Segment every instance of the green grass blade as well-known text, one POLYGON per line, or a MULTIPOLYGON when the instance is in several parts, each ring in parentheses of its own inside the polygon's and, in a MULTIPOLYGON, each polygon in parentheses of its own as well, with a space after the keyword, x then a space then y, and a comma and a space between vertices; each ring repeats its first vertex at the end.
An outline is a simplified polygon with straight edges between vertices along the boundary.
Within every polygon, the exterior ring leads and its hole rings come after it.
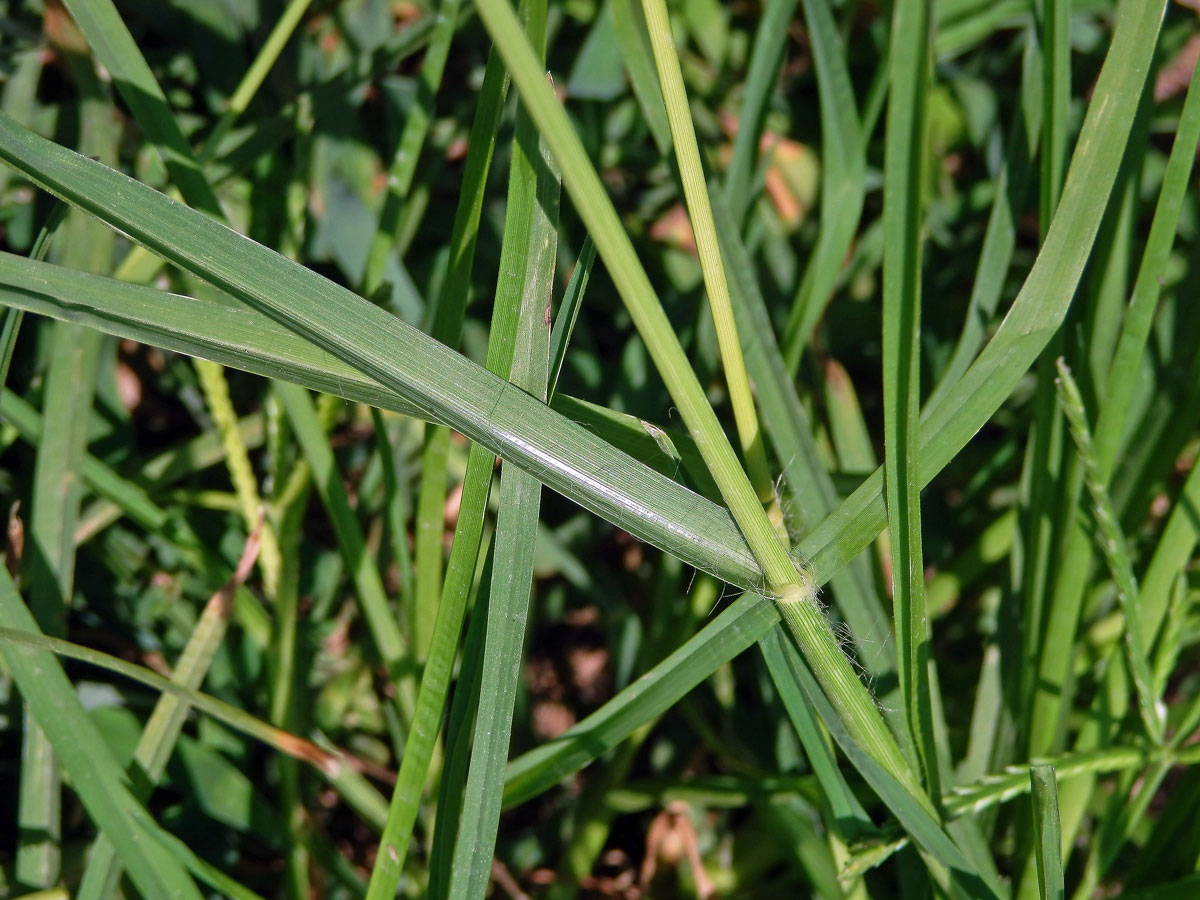
MULTIPOLYGON (((0 252, 0 303, 96 328, 108 333, 195 356, 200 356, 257 374, 288 380, 312 389, 430 421, 439 421, 431 414, 252 309, 226 306, 107 279, 81 277, 78 272, 51 266, 36 267, 23 258, 0 252)), ((663 429, 654 424, 559 392, 550 404, 555 410, 631 456, 672 479, 683 469, 707 497, 719 496, 688 434, 675 426, 663 429)), ((89 529, 97 530, 119 513, 117 506, 93 509, 89 529)), ((243 441, 249 449, 261 443, 261 422, 248 429, 253 416, 242 421, 243 441)), ((734 530, 728 534, 736 546, 743 541, 734 530)), ((166 476, 145 472, 152 484, 166 476)), ((206 452, 207 466, 222 460, 206 452)))
POLYGON ((407 646, 393 612, 381 577, 345 491, 344 485, 325 432, 319 421, 313 400, 302 387, 280 382, 276 387, 304 456, 312 470, 314 485, 328 514, 356 590, 357 598, 380 657, 399 694, 401 710, 410 718, 415 703, 411 679, 406 676, 406 667, 411 661, 407 646))
MULTIPOLYGON (((776 86, 790 24, 797 4, 796 0, 772 0, 766 4, 756 31, 753 49, 743 91, 741 112, 739 116, 730 162, 725 175, 724 196, 737 222, 741 222, 755 198, 752 188, 752 180, 758 161, 760 143, 771 98, 776 86)), ((820 47, 819 40, 814 42, 814 48, 820 47)))
POLYGON ((1127 660, 1137 693, 1139 708, 1149 737, 1156 744, 1163 743, 1165 727, 1165 711, 1154 689, 1155 682, 1150 669, 1149 646, 1143 632, 1138 589, 1124 538, 1112 507, 1112 502, 1099 471, 1096 451, 1078 387, 1064 361, 1060 359, 1058 363, 1060 400, 1071 429, 1089 493, 1092 499, 1092 515, 1097 527, 1096 537, 1116 583, 1118 600, 1124 615, 1127 660))
MULTIPOLYGON (((1066 655, 1053 652, 1050 646, 1075 632, 1083 590, 1076 555, 1086 551, 1086 541, 1071 514, 1082 490, 1081 473, 1066 450, 1065 425, 1055 396, 1053 362, 1064 350, 1062 333, 1051 337, 1036 367, 1034 422, 1022 476, 1024 495, 1022 533, 1024 543, 1021 575, 1023 658, 1037 661, 1037 668, 1025 669, 1019 695, 1023 706, 1029 710, 1026 728, 1029 754, 1035 757, 1050 752, 1056 745, 1057 724, 1063 709, 1063 673, 1046 671, 1064 668, 1066 655)), ((1038 223, 1043 252, 1063 188, 1063 169, 1067 154, 1070 46, 1064 20, 1070 6, 1062 0, 1046 0, 1035 7, 1035 35, 1041 75, 1041 117, 1038 223)), ((1023 890, 1032 884, 1033 857, 1027 859, 1023 890)))
MULTIPOLYGON (((487 503, 496 456, 481 445, 473 444, 469 453, 451 553, 436 610, 411 737, 406 747, 383 838, 387 852, 379 856, 371 877, 370 898, 392 897, 402 870, 446 700, 456 650, 477 565, 487 503)), ((533 194, 522 198, 521 191, 535 192, 537 176, 521 142, 514 140, 509 192, 511 199, 507 207, 500 277, 486 361, 488 370, 505 378, 511 373, 519 321, 519 300, 524 284, 536 204, 533 194)), ((434 331, 454 332, 450 339, 457 341, 465 306, 470 259, 453 269, 449 280, 459 278, 459 291, 445 290, 434 331)), ((470 226, 472 248, 483 188, 481 176, 470 226)), ((498 55, 490 57, 488 74, 499 86, 503 80, 498 55)), ((486 139, 490 148, 494 143, 501 98, 495 97, 496 107, 486 139)), ((445 458, 431 460, 427 452, 422 464, 445 466, 445 458)), ((525 123, 524 139, 529 140, 527 119, 525 123)), ((440 507, 438 513, 440 554, 440 507)))
MULTIPOLYGON (((201 894, 184 870, 154 843, 145 841, 144 832, 134 824, 128 812, 140 806, 129 792, 125 776, 81 704, 74 689, 58 661, 47 650, 2 641, 0 651, 12 677, 72 781, 73 787, 99 829, 111 840, 136 887, 144 896, 198 900, 201 894)), ((35 621, 19 597, 7 570, 0 572, 0 626, 26 635, 41 636, 35 621)))
POLYGON ((820 106, 822 143, 821 228, 789 315, 782 342, 789 371, 796 373, 803 349, 832 297, 833 290, 859 224, 864 201, 865 139, 858 115, 841 36, 837 29, 827 0, 804 0, 805 19, 813 39, 812 44, 820 106))
POLYGON ((1016 223, 1032 185, 1034 172, 1033 157, 1040 134, 1041 112, 1040 99, 1042 86, 1036 69, 1040 62, 1031 41, 1022 56, 1021 116, 1011 123, 1005 146, 1005 155, 995 179, 995 196, 990 211, 964 321, 952 355, 926 402, 931 407, 941 402, 943 395, 957 383, 987 338, 987 329, 992 323, 1005 287, 1005 276, 1011 264, 1017 241, 1016 223))
POLYGON ((678 55, 675 46, 665 0, 643 0, 643 8, 671 128, 677 163, 718 342, 726 382, 747 474, 760 502, 778 512, 760 426, 732 307, 704 173, 678 55))
MULTIPOLYGON (((463 641, 461 665, 446 725, 447 735, 446 763, 437 793, 437 815, 430 854, 430 895, 440 897, 446 896, 456 844, 455 840, 461 816, 473 741, 473 726, 482 688, 481 678, 484 641, 490 592, 481 590, 472 611, 472 618, 463 641)), ((494 557, 489 548, 482 573, 481 585, 490 582, 491 565, 494 557)))
MULTIPOLYGON (((273 597, 273 626, 270 645, 271 665, 269 711, 269 721, 283 730, 296 733, 305 728, 304 719, 297 697, 301 696, 306 680, 302 665, 298 665, 298 636, 301 627, 300 616, 301 540, 302 526, 309 504, 313 479, 312 466, 301 463, 295 466, 279 493, 275 513, 281 560, 278 588, 273 597)), ((292 900, 306 900, 311 894, 308 853, 303 841, 299 816, 294 813, 286 819, 280 835, 283 844, 285 896, 292 900)), ((282 809, 297 811, 303 808, 299 762, 282 755, 276 763, 277 792, 282 809)), ((278 416, 278 404, 273 403, 272 416, 278 416)))
POLYGON ((895 7, 892 23, 892 45, 905 51, 893 53, 887 125, 883 224, 889 238, 885 245, 883 265, 883 329, 884 467, 891 552, 895 636, 901 701, 906 713, 909 736, 929 793, 938 798, 941 793, 934 733, 929 649, 930 638, 925 596, 918 455, 920 443, 920 328, 924 178, 928 137, 927 108, 930 74, 932 4, 926 0, 901 0, 895 7))
POLYGON ((835 823, 840 837, 847 842, 862 840, 875 834, 877 829, 841 773, 831 747, 794 675, 793 667, 797 665, 796 650, 779 629, 773 629, 760 641, 758 646, 804 748, 810 765, 821 786, 824 802, 828 804, 831 822, 835 823))
MULTIPOLYGON (((258 551, 258 534, 254 533, 249 538, 239 564, 227 583, 213 596, 205 607, 174 670, 172 680, 190 690, 198 690, 224 637, 236 591, 249 575, 258 551)), ((164 694, 160 698, 139 738, 134 754, 134 770, 131 774, 132 790, 139 801, 145 802, 153 785, 158 783, 188 715, 189 705, 176 696, 164 694)), ((122 871, 115 848, 102 833, 94 844, 76 895, 79 900, 102 900, 113 896, 122 871)))
POLYGON ((31 134, 5 118, 0 118, 0 156, 14 164, 23 157, 48 186, 51 182, 104 218, 185 268, 191 269, 392 389, 437 418, 534 473, 552 488, 570 495, 601 516, 622 525, 635 518, 644 519, 649 528, 636 527, 642 538, 658 533, 651 543, 662 543, 686 561, 738 584, 762 585, 762 577, 747 549, 730 556, 729 514, 683 497, 671 482, 621 456, 583 430, 560 421, 552 411, 385 312, 324 279, 111 170, 92 164, 31 134), (693 511, 697 529, 658 517, 667 508, 674 520, 681 508, 693 511), (134 191, 135 201, 119 201, 120 193, 134 191), (701 528, 698 515, 707 514, 701 528))
POLYGON ((1065 895, 1064 877, 1062 861, 1062 835, 1060 826, 1057 782, 1053 766, 1035 765, 1028 770, 1032 789, 1035 849, 1041 900, 1061 900, 1065 895))
POLYGON ((378 227, 371 243, 363 278, 363 295, 374 296, 381 286, 387 259, 396 241, 404 201, 410 189, 424 143, 432 121, 434 106, 457 23, 461 0, 439 0, 436 23, 422 62, 417 96, 407 118, 388 173, 387 189, 378 227))
MULTIPOLYGON (((46 380, 46 403, 43 413, 43 440, 39 445, 34 474, 28 548, 25 559, 30 608, 43 631, 60 636, 67 633, 67 612, 74 594, 75 547, 74 534, 82 500, 83 485, 77 474, 86 450, 101 344, 104 336, 63 322, 51 326, 53 351, 46 380)), ((60 864, 61 804, 58 765, 47 737, 30 719, 23 745, 18 820, 25 834, 41 836, 23 840, 17 850, 16 876, 27 887, 47 888, 57 881, 60 864)), ((75 228, 73 237, 86 241, 88 232, 75 228)))
MULTIPOLYGON (((455 347, 460 343, 469 292, 484 194, 509 81, 498 53, 493 50, 489 55, 471 132, 462 188, 451 234, 448 271, 435 300, 430 336, 448 346, 455 347)), ((416 571, 413 633, 417 659, 425 660, 443 591, 444 515, 450 435, 448 428, 436 427, 428 431, 422 456, 420 488, 417 503, 414 548, 416 571)))
POLYGON ((640 0, 610 0, 615 30, 632 88, 644 118, 659 151, 665 157, 671 152, 671 131, 661 90, 655 70, 653 55, 642 12, 640 0))
POLYGON ((557 384, 565 358, 568 345, 577 320, 596 255, 595 243, 588 237, 584 241, 555 319, 550 340, 550 378, 548 386, 548 395, 552 400, 556 393, 557 384))
MULTIPOLYGON (((53 323, 50 327, 49 366, 45 383, 42 439, 34 466, 29 526, 29 546, 23 562, 30 609, 42 630, 61 637, 67 633, 67 611, 74 599, 75 533, 84 490, 77 473, 86 452, 103 337, 68 323, 53 323)), ((62 804, 59 769, 50 742, 34 721, 29 719, 23 739, 17 818, 24 836, 17 846, 15 872, 17 882, 32 888, 49 888, 59 878, 62 804)), ((110 163, 115 160, 120 131, 109 114, 107 99, 86 56, 69 52, 66 61, 82 95, 79 113, 80 149, 110 163)), ((69 267, 100 273, 111 267, 115 238, 75 212, 66 219, 59 257, 69 267)), ((44 242, 38 250, 44 255, 48 246, 44 242)))
MULTIPOLYGON (((541 484, 528 473, 507 466, 502 468, 486 629, 481 666, 481 691, 474 724, 474 736, 447 897, 469 900, 487 892, 499 827, 502 793, 494 788, 501 781, 508 756, 516 695, 521 677, 521 661, 532 586, 534 554, 540 509, 541 484)), ((528 215, 514 209, 515 220, 529 220, 511 236, 525 245, 525 268, 520 294, 497 294, 497 304, 519 308, 509 380, 539 399, 545 400, 549 374, 550 309, 556 260, 560 180, 549 159, 525 154, 545 152, 537 143, 532 123, 522 108, 518 117, 508 201, 511 207, 528 207, 528 215)), ((546 52, 546 3, 529 2, 526 29, 539 54, 546 52)))
POLYGON ((1196 512, 1200 507, 1200 466, 1193 466, 1168 517, 1141 584, 1140 592, 1142 625, 1145 635, 1150 636, 1157 634, 1162 625, 1176 581, 1186 568, 1200 537, 1200 520, 1196 512))
POLYGON ((1132 399, 1136 372, 1142 359, 1161 291, 1162 283, 1194 164, 1194 155, 1190 150, 1200 138, 1200 89, 1193 78, 1180 116, 1146 244, 1107 379, 1103 403, 1096 427, 1097 462, 1105 482, 1109 479, 1123 437, 1132 399))

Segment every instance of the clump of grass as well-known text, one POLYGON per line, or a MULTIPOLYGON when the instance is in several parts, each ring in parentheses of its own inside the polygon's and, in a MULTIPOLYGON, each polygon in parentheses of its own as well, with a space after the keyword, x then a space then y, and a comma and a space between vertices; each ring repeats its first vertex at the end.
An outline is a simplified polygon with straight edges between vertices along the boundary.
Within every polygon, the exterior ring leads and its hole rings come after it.
POLYGON ((1183 896, 1194 885, 1200 835, 1183 826, 1195 804, 1194 555, 1200 348, 1188 291, 1195 277, 1192 173, 1200 116, 1186 45, 1195 22, 1166 2, 1015 6, 899 0, 887 15, 813 0, 769 0, 749 11, 698 0, 393 6, 368 0, 230 11, 183 5, 149 19, 104 0, 70 0, 66 8, 14 1, 0 102, 3 491, 13 505, 0 599, 4 756, 14 784, 0 874, 9 895, 310 897, 855 896, 1086 897, 1101 889, 1183 896))

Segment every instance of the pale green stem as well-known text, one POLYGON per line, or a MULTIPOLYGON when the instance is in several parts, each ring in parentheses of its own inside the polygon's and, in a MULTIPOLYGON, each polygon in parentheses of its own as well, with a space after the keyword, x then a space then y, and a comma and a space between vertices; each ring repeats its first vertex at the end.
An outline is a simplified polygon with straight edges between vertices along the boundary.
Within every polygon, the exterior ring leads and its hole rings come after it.
POLYGON ((768 504, 774 501, 774 490, 733 311, 694 127, 691 119, 684 82, 664 0, 643 0, 643 8, 671 130, 676 156, 704 281, 713 318, 740 443, 750 479, 761 503, 768 504))

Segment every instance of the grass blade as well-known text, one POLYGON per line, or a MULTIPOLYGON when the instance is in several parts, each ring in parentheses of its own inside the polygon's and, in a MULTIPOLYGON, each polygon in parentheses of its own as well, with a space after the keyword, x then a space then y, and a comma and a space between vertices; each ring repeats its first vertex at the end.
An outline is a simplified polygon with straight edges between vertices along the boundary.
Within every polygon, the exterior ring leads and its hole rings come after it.
MULTIPOLYGON (((135 825, 128 812, 141 807, 129 792, 125 776, 96 728, 87 715, 63 669, 51 653, 43 649, 0 640, 0 652, 13 679, 70 777, 74 788, 98 828, 111 840, 136 887, 145 896, 199 900, 201 895, 185 871, 156 844, 145 840, 143 831, 135 825)), ((7 571, 0 569, 0 627, 39 638, 41 634, 34 619, 22 602, 7 571)))
MULTIPOLYGON (((765 5, 757 30, 742 99, 742 108, 733 142, 732 156, 725 175, 724 194, 727 203, 734 212, 734 221, 741 222, 755 198, 752 188, 752 181, 759 154, 759 148, 768 109, 777 81, 788 32, 797 4, 796 0, 772 0, 765 5)), ((813 47, 821 47, 818 39, 813 47)))
POLYGON ((410 110, 393 158, 387 181, 387 191, 377 230, 372 240, 363 277, 363 295, 373 297, 381 286, 387 258, 395 243, 404 200, 410 189, 424 143, 433 117, 434 105, 457 24, 460 0, 440 0, 433 32, 423 58, 416 101, 410 110))
POLYGON ((1165 730, 1165 710, 1154 689, 1155 682, 1150 669, 1149 646, 1142 630, 1142 619, 1137 586, 1125 541, 1113 511, 1111 500, 1099 474, 1096 452, 1078 387, 1062 358, 1058 361, 1060 401, 1070 426, 1093 505, 1092 512, 1097 528, 1096 536, 1117 586, 1117 595, 1125 620, 1124 632, 1126 641, 1127 660, 1137 693, 1139 708, 1149 737, 1156 745, 1163 742, 1165 730))
POLYGON ((548 396, 553 399, 571 335, 574 329, 596 256, 595 243, 588 237, 584 241, 554 322, 550 340, 550 378, 548 386, 548 396))
POLYGON ((655 71, 653 56, 639 0, 610 0, 615 30, 632 88, 644 118, 659 151, 664 157, 670 154, 671 147, 671 131, 661 90, 655 71))
POLYGON ((406 670, 412 660, 396 619, 374 559, 368 550, 360 526, 347 498, 343 482, 324 430, 321 426, 312 399, 302 387, 281 382, 276 387, 304 456, 312 470, 314 485, 328 514, 356 590, 357 598, 382 661, 398 692, 401 709, 407 719, 411 716, 415 703, 411 678, 406 670))
MULTIPOLYGON (((436 298, 430 332, 433 338, 453 348, 460 343, 468 299, 484 194, 508 87, 508 78, 498 53, 493 50, 489 55, 469 142, 470 147, 450 242, 449 267, 436 298)), ((433 427, 427 434, 421 462, 421 480, 417 504, 414 549, 416 571, 413 633, 416 657, 425 660, 443 593, 444 517, 450 432, 446 427, 433 427)), ((384 219, 390 208, 385 205, 384 219)), ((389 191, 389 205, 394 193, 389 191)))
POLYGON ((118 173, 90 163, 31 134, 6 118, 0 118, 0 157, 13 162, 22 157, 49 183, 175 262, 189 268, 377 380, 436 418, 533 472, 549 486, 582 501, 590 510, 618 524, 642 518, 650 528, 636 527, 644 539, 650 533, 688 562, 739 584, 762 585, 762 575, 744 545, 732 554, 729 514, 677 493, 678 486, 613 451, 581 428, 561 421, 552 411, 370 303, 118 173), (698 527, 680 529, 651 510, 692 510, 698 527), (118 193, 133 191, 137 200, 113 202, 118 193), (663 500, 673 493, 673 501, 664 507, 663 500))
POLYGON ((858 226, 864 202, 865 140, 857 112, 841 36, 838 32, 827 0, 804 0, 805 19, 813 38, 812 44, 820 103, 822 145, 821 228, 789 315, 783 334, 784 355, 790 372, 796 373, 804 347, 832 297, 833 290, 858 226))
MULTIPOLYGON (((214 656, 225 634, 234 595, 248 576, 257 556, 260 531, 250 534, 236 570, 205 607, 172 676, 174 682, 191 690, 199 690, 214 656)), ((131 775, 133 793, 143 803, 148 797, 152 786, 159 782, 189 712, 189 705, 176 696, 165 694, 160 697, 138 740, 131 775)), ((122 872, 113 844, 102 833, 95 842, 77 892, 78 900, 101 900, 112 896, 122 872)))
POLYGON ((664 0, 643 0, 643 8, 671 128, 676 158, 718 341, 725 377, 747 474, 760 502, 769 507, 777 529, 786 543, 786 533, 775 497, 760 427, 732 308, 704 174, 679 61, 664 0))
MULTIPOLYGON (((84 491, 77 472, 86 453, 103 336, 68 323, 53 323, 51 328, 50 357, 44 393, 43 440, 39 445, 33 475, 28 548, 24 562, 30 609, 42 630, 59 637, 67 634, 67 611, 74 601, 75 533, 84 491)), ((49 888, 59 878, 62 804, 58 764, 46 735, 28 715, 22 750, 17 818, 24 835, 16 851, 16 881, 31 888, 49 888)), ((107 100, 87 56, 69 48, 63 53, 83 97, 80 107, 80 149, 108 162, 115 161, 119 131, 108 113, 107 100)), ((75 212, 65 222, 60 258, 69 267, 95 272, 105 272, 111 264, 115 237, 75 212)))
MULTIPOLYGON (((475 718, 474 735, 447 896, 453 900, 467 900, 484 895, 490 880, 503 792, 496 790, 507 762, 516 694, 521 677, 521 659, 532 588, 534 553, 540 509, 541 484, 528 473, 507 466, 502 468, 486 629, 481 665, 481 691, 475 718)), ((497 295, 497 303, 516 308, 517 325, 509 381, 544 401, 549 377, 550 305, 557 252, 559 176, 537 142, 529 116, 522 109, 518 115, 508 202, 519 225, 511 236, 527 249, 515 255, 526 259, 520 294, 497 295)), ((546 3, 533 0, 527 6, 526 29, 539 54, 544 56, 546 36, 546 3)))
MULTIPOLYGON (((456 651, 477 566, 487 504, 496 457, 483 446, 472 443, 461 494, 453 544, 433 624, 429 654, 425 664, 411 736, 406 747, 382 840, 387 852, 380 854, 372 873, 369 894, 371 900, 393 896, 404 862, 445 705, 456 651)), ((519 114, 522 139, 514 141, 505 229, 496 306, 494 310, 486 363, 489 371, 507 379, 512 369, 520 320, 520 301, 532 247, 540 258, 541 247, 532 243, 538 175, 525 149, 532 137, 526 120, 519 114)), ((457 278, 461 282, 459 291, 445 290, 437 321, 457 340, 465 307, 470 257, 452 269, 449 281, 457 278)), ((448 826, 449 816, 444 811, 437 821, 435 859, 444 858, 448 866, 459 850, 445 851, 444 846, 458 829, 448 826)), ((475 204, 468 231, 472 248, 482 199, 482 175, 476 192, 468 192, 475 204)), ((486 76, 503 83, 498 55, 492 54, 486 76)), ((498 96, 486 140, 491 151, 501 104, 498 96)), ((461 748, 452 748, 449 764, 468 770, 461 748)), ((544 278, 552 279, 553 253, 548 261, 551 271, 544 278)), ((445 456, 431 462, 445 467, 445 456)), ((476 124, 484 117, 481 108, 476 124)), ((428 453, 423 464, 431 464, 428 453)))
POLYGON ((1041 900, 1061 900, 1065 895, 1064 877, 1062 862, 1062 835, 1060 826, 1057 783, 1054 767, 1046 765, 1030 766, 1029 775, 1032 789, 1035 849, 1041 900))
POLYGON ((884 377, 884 467, 890 540, 895 633, 901 703, 906 711, 908 733, 930 796, 940 797, 941 790, 933 721, 929 624, 926 610, 918 458, 920 442, 920 327, 924 174, 927 167, 927 100, 930 78, 932 4, 926 0, 902 0, 894 7, 891 44, 898 50, 892 54, 887 127, 883 224, 889 239, 885 245, 883 265, 883 368, 889 377, 884 377))

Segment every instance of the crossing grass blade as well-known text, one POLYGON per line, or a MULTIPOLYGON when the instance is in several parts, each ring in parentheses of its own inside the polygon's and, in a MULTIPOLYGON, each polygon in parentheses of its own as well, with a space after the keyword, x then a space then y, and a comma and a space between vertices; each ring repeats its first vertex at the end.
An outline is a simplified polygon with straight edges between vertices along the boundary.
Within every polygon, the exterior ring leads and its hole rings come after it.
POLYGON ((786 530, 782 528, 781 513, 775 497, 762 434, 730 299, 728 282, 720 252, 710 199, 679 60, 664 0, 643 0, 643 10, 671 128, 677 166, 699 259, 706 293, 717 336, 721 360, 734 417, 742 456, 751 485, 786 543, 786 530))
MULTIPOLYGON (((485 893, 490 879, 503 795, 496 789, 508 758, 514 708, 521 677, 520 665, 532 590, 533 559, 540 508, 541 484, 531 474, 504 466, 501 475, 486 632, 481 663, 481 691, 473 730, 474 736, 447 897, 467 900, 485 893)), ((511 237, 526 251, 511 253, 516 260, 525 260, 520 293, 510 297, 499 295, 497 301, 517 307, 517 324, 510 375, 511 382, 544 400, 549 376, 550 305, 557 252, 559 176, 537 142, 531 122, 523 110, 518 115, 509 203, 515 218, 524 218, 516 207, 528 206, 528 226, 515 228, 511 237)), ((532 0, 528 5, 526 29, 539 52, 545 54, 546 3, 532 0)))
MULTIPOLYGON (((455 655, 477 566, 485 515, 496 457, 483 446, 473 443, 469 454, 451 552, 437 608, 410 739, 406 748, 383 837, 386 852, 380 855, 372 872, 369 898, 392 897, 406 858, 417 811, 446 702, 455 655)), ((497 301, 493 313, 486 364, 489 371, 506 378, 511 374, 522 321, 523 295, 541 291, 549 304, 555 255, 543 252, 542 241, 557 243, 542 203, 556 209, 557 184, 551 189, 548 171, 527 153, 534 136, 523 113, 518 116, 518 137, 514 140, 497 301), (537 260, 549 272, 527 267, 526 260, 537 260), (533 237, 535 221, 541 225, 536 243, 533 237)), ((461 329, 470 263, 469 257, 452 269, 450 280, 460 282, 460 292, 446 290, 437 320, 456 338, 461 329)), ((452 836, 458 831, 439 819, 442 837, 435 850, 450 868, 463 851, 452 836)), ((529 599, 519 596, 523 585, 528 588, 529 578, 518 571, 508 601, 510 615, 521 616, 529 599)), ((472 845, 472 839, 485 840, 492 825, 487 811, 476 810, 469 822, 476 831, 463 840, 472 845)), ((454 747, 448 764, 470 772, 463 747, 454 747)), ((476 192, 467 192, 476 204, 470 228, 477 226, 482 192, 482 178, 476 192)), ((509 490, 530 499, 533 485, 513 483, 509 476, 509 490)), ((499 56, 492 54, 486 77, 501 78, 499 56)), ((494 145, 499 101, 486 137, 494 145)), ((490 747, 492 755, 507 756, 507 737, 502 748, 490 747)), ((483 766, 497 766, 496 761, 485 756, 475 767, 483 766)), ((533 321, 523 321, 527 339, 532 337, 533 321)), ((492 704, 485 712, 497 717, 504 711, 492 704)), ((479 879, 481 873, 470 870, 458 878, 479 879)), ((501 639, 515 640, 500 627, 501 639)), ((530 523, 518 521, 518 527, 527 530, 530 523)), ((435 465, 445 466, 443 458, 434 460, 435 465)))
MULTIPOLYGON (((0 298, 5 303, 192 355, 203 356, 260 374, 287 379, 313 389, 443 424, 448 420, 368 376, 255 310, 224 306, 107 279, 89 278, 66 268, 34 264, 15 255, 0 253, 0 298)), ((623 487, 613 482, 603 492, 610 499, 613 489, 632 491, 637 502, 618 507, 605 517, 641 538, 665 549, 690 536, 690 529, 672 533, 663 527, 666 520, 681 510, 698 524, 694 535, 705 535, 705 546, 685 557, 703 568, 716 559, 725 579, 748 587, 762 582, 731 519, 712 502, 659 474, 648 491, 641 477, 629 480, 623 487)), ((604 441, 591 439, 588 453, 578 458, 589 478, 575 487, 560 487, 561 492, 586 506, 585 493, 612 480, 610 473, 637 464, 604 441)), ((554 407, 602 436, 612 435, 579 400, 560 393, 554 407)), ((643 426, 638 426, 653 443, 621 441, 622 449, 638 451, 643 461, 662 469, 662 450, 643 426)), ((517 402, 532 415, 543 415, 548 411, 518 397, 517 402)), ((570 427, 559 414, 550 413, 558 427, 570 427)), ((479 383, 468 382, 472 391, 488 390, 479 383)), ((497 426, 510 428, 505 419, 497 419, 497 426)), ((539 465, 532 471, 545 474, 539 465)), ((687 449, 682 460, 688 466, 687 449)))
MULTIPOLYGON (((494 49, 489 56, 469 140, 470 144, 461 193, 455 215, 450 242, 448 270, 433 303, 430 333, 435 340, 454 348, 460 343, 469 294, 485 189, 509 82, 498 54, 494 49)), ((443 592, 444 514, 450 434, 448 427, 434 427, 427 433, 421 463, 421 482, 417 501, 414 558, 415 565, 414 644, 418 659, 425 659, 443 592)), ((420 126, 421 114, 408 119, 395 164, 406 166, 409 180, 415 164, 412 148, 404 149, 405 141, 411 143, 410 132, 420 126)), ((394 241, 386 221, 394 205, 398 204, 398 187, 390 188, 373 253, 379 248, 381 239, 387 247, 394 241)), ((447 47, 438 47, 442 64, 447 47)), ((455 13, 457 0, 447 12, 455 13)))
MULTIPOLYGON (((745 545, 737 548, 727 512, 678 493, 678 486, 620 455, 579 427, 560 421, 551 410, 383 311, 340 287, 113 171, 84 160, 28 133, 10 120, 0 119, 0 147, 31 150, 42 178, 50 174, 45 165, 55 158, 55 184, 105 218, 184 268, 193 267, 206 278, 392 390, 434 417, 529 469, 552 488, 571 495, 598 514, 621 525, 635 517, 644 519, 656 535, 652 543, 664 544, 687 561, 740 585, 762 585, 762 575, 745 545), (700 527, 680 529, 659 516, 666 509, 691 511, 700 527), (94 207, 84 198, 94 193, 108 196, 94 207), (114 199, 131 190, 138 196, 136 203, 114 199), (76 194, 80 174, 88 184, 76 194), (298 302, 302 297, 320 298, 320 302, 298 302)), ((3 158, 15 163, 17 159, 2 149, 3 158)))

